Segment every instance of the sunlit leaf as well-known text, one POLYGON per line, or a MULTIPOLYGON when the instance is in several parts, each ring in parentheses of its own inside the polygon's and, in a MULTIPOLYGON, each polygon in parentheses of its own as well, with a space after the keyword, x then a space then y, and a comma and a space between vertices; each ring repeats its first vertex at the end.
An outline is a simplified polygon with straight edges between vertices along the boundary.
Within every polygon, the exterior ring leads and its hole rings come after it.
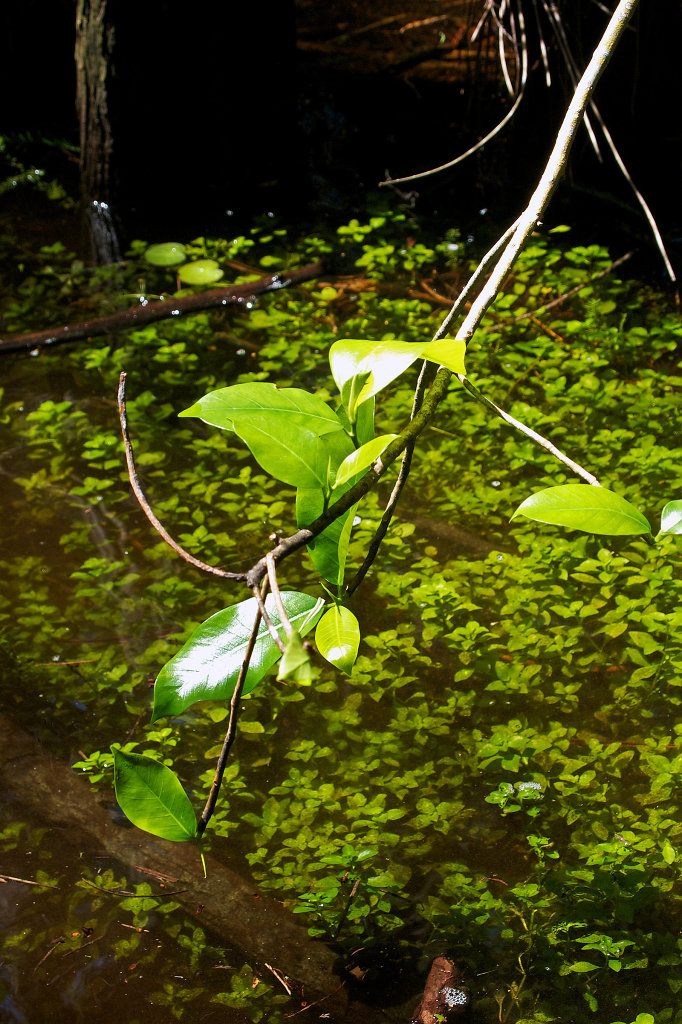
POLYGON ((421 357, 437 364, 444 366, 453 372, 464 375, 466 373, 464 359, 466 347, 465 341, 445 338, 427 344, 423 346, 420 353, 421 357))
POLYGON ((361 636, 358 621, 354 614, 346 607, 334 605, 322 617, 317 626, 315 634, 315 643, 318 650, 326 660, 345 673, 350 673, 357 656, 361 636))
POLYGON ((606 488, 588 485, 562 485, 545 489, 530 496, 516 510, 512 516, 512 520, 521 515, 533 520, 580 530, 595 534, 620 535, 646 534, 651 532, 649 522, 630 502, 606 488))
POLYGON ((202 285, 214 283, 223 277, 224 272, 215 260, 207 259, 189 262, 178 268, 178 276, 183 283, 190 285, 202 285))
POLYGON ((682 534, 682 500, 674 500, 666 504, 662 512, 661 519, 661 534, 682 534))
POLYGON ((326 489, 329 474, 334 475, 338 466, 353 449, 353 445, 336 413, 318 397, 299 388, 279 389, 269 383, 248 383, 225 388, 208 394, 178 415, 199 417, 209 424, 233 431, 245 442, 262 468, 276 479, 296 487, 326 489))
POLYGON ((292 679, 301 684, 308 684, 312 677, 312 666, 309 652, 304 646, 299 631, 294 631, 287 641, 286 648, 279 665, 278 680, 292 679))
POLYGON ((114 758, 114 783, 117 802, 125 815, 136 826, 152 834, 171 841, 185 841, 196 837, 196 817, 190 801, 174 773, 165 765, 147 756, 131 752, 124 752, 117 743, 111 747, 114 758))
MULTIPOLYGON (((165 715, 178 715, 199 700, 228 700, 232 695, 245 655, 257 608, 256 600, 252 598, 218 612, 198 627, 184 646, 162 669, 155 683, 152 723, 165 715)), ((250 693, 280 657, 279 650, 261 621, 254 651, 244 685, 244 693, 250 693)), ((324 606, 324 601, 298 592, 283 591, 282 598, 286 612, 295 629, 304 635, 313 627, 324 606)), ((266 608, 280 635, 284 637, 272 596, 267 597, 266 608)))
POLYGON ((342 393, 345 383, 358 373, 358 368, 364 358, 378 345, 375 341, 355 339, 341 339, 333 343, 329 351, 330 368, 335 382, 340 392, 342 393))
POLYGON ((145 253, 145 259, 154 266, 175 266, 182 263, 186 257, 186 251, 183 245, 176 243, 168 242, 170 243, 162 243, 150 246, 145 253))
POLYGON ((373 463, 387 446, 397 435, 393 434, 385 434, 371 440, 345 458, 338 469, 334 486, 336 488, 346 483, 373 463))

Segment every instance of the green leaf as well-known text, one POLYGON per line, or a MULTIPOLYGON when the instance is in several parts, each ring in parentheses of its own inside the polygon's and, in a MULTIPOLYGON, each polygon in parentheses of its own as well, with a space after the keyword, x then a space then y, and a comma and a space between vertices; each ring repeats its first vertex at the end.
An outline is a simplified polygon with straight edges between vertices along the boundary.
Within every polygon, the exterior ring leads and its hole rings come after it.
POLYGON ((312 677, 312 668, 309 651, 304 647, 300 633, 294 631, 287 641, 286 650, 281 660, 277 678, 282 681, 288 679, 292 679, 302 684, 308 684, 312 677))
POLYGON ((373 463, 389 444, 397 435, 393 434, 385 434, 373 439, 346 457, 337 470, 336 479, 333 486, 337 488, 346 483, 373 463))
MULTIPOLYGON (((343 582, 343 571, 347 554, 350 531, 357 506, 354 507, 331 524, 307 546, 307 550, 317 571, 324 580, 336 586, 343 582)), ((311 524, 324 511, 324 492, 318 488, 298 488, 296 499, 297 527, 302 528, 311 524)))
POLYGON ((580 962, 575 962, 569 966, 569 970, 578 973, 584 973, 598 969, 599 966, 586 961, 578 961, 580 962))
POLYGON ((666 838, 662 845, 662 856, 667 865, 672 865, 677 858, 676 852, 670 841, 666 838))
POLYGON ((190 801, 174 773, 165 765, 147 756, 123 751, 117 743, 111 746, 114 758, 114 783, 117 802, 128 819, 136 826, 152 834, 171 841, 185 841, 196 837, 196 817, 190 801))
POLYGON ((339 464, 355 449, 336 413, 318 397, 300 389, 277 389, 274 384, 258 383, 238 384, 209 394, 178 415, 199 417, 209 424, 233 431, 245 442, 262 468, 276 479, 293 486, 327 490, 329 475, 333 477, 339 464))
POLYGON ((209 259, 204 259, 190 262, 185 264, 178 269, 178 276, 183 283, 190 285, 204 285, 214 283, 222 278, 224 273, 215 260, 209 259))
POLYGON ((335 605, 326 612, 319 621, 315 633, 315 643, 318 650, 326 660, 345 673, 349 674, 356 659, 361 636, 358 621, 354 614, 346 607, 335 605))
POLYGON ((661 534, 682 534, 682 500, 675 500, 666 504, 661 515, 661 534))
MULTIPOLYGON (((228 700, 232 695, 244 658, 257 608, 256 600, 252 598, 218 612, 198 627, 184 646, 162 669, 155 683, 152 723, 167 715, 178 715, 199 700, 228 700)), ((303 636, 313 627, 324 607, 324 601, 298 592, 283 591, 281 595, 289 620, 303 636)), ((279 658, 280 652, 261 621, 253 654, 245 680, 244 693, 250 693, 279 658)), ((266 600, 266 608, 280 635, 284 636, 271 595, 266 600)))
POLYGON ((339 391, 343 392, 344 385, 355 376, 362 361, 376 346, 376 342, 368 340, 340 339, 332 345, 329 351, 329 359, 332 375, 339 391))
POLYGON ((422 347, 420 354, 422 358, 443 366, 455 373, 465 375, 466 371, 464 360, 466 345, 463 340, 449 339, 439 339, 422 347))
POLYGON ((512 516, 512 520, 521 515, 533 520, 580 530, 596 534, 619 535, 646 534, 651 532, 649 522, 633 505, 619 495, 605 488, 589 485, 561 485, 545 489, 530 496, 516 510, 512 516))
POLYGON ((186 257, 186 250, 180 243, 169 243, 154 244, 148 248, 145 253, 145 259, 154 266, 175 266, 182 263, 186 257))

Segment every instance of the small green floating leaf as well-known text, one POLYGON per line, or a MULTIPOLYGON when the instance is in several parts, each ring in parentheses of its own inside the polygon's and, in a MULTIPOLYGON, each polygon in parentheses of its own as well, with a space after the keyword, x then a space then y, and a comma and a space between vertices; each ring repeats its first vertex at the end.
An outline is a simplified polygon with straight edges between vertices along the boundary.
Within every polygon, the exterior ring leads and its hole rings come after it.
POLYGON ((286 649, 281 660, 277 678, 281 681, 292 679, 301 684, 308 684, 312 677, 312 668, 309 651, 304 647, 300 633, 294 631, 287 641, 286 649))
POLYGON ((114 758, 114 783, 117 802, 128 819, 137 827, 161 838, 177 842, 196 838, 196 817, 190 801, 175 774, 165 765, 145 755, 123 751, 117 743, 111 747, 114 758))
POLYGON ((606 488, 589 485, 562 485, 545 489, 530 496, 516 510, 512 516, 512 520, 521 515, 535 521, 562 526, 596 534, 619 535, 650 534, 652 530, 647 520, 630 502, 606 488))
MULTIPOLYGON (((164 716, 180 714, 198 700, 229 700, 234 690, 248 644, 257 608, 256 600, 252 598, 218 612, 198 627, 184 646, 161 670, 155 684, 152 723, 164 716)), ((284 591, 281 595, 286 612, 295 629, 303 636, 313 627, 324 607, 324 601, 299 592, 284 591)), ((261 621, 243 692, 248 693, 256 686, 280 657, 280 652, 261 621)), ((266 609, 282 637, 283 633, 271 594, 266 600, 266 609)))
POLYGON ((326 660, 345 673, 350 674, 353 665, 356 660, 361 636, 358 621, 354 614, 346 607, 335 605, 324 614, 318 623, 315 634, 315 643, 320 653, 326 660))
POLYGON ((182 244, 169 242, 152 245, 145 251, 145 259, 153 265, 163 267, 180 265, 186 258, 186 250, 182 244))
POLYGON ((178 269, 178 275, 180 279, 184 284, 193 285, 202 285, 214 283, 221 279, 224 273, 216 261, 209 259, 205 259, 186 263, 178 269))
POLYGON ((346 483, 356 475, 371 466, 388 445, 397 435, 393 434, 386 434, 377 437, 368 442, 345 458, 338 469, 334 485, 335 489, 346 483))
POLYGON ((599 966, 586 961, 578 961, 569 966, 570 971, 578 973, 586 973, 590 971, 598 969, 599 966))
POLYGON ((682 534, 682 500, 674 500, 667 503, 662 511, 661 518, 661 534, 682 534))

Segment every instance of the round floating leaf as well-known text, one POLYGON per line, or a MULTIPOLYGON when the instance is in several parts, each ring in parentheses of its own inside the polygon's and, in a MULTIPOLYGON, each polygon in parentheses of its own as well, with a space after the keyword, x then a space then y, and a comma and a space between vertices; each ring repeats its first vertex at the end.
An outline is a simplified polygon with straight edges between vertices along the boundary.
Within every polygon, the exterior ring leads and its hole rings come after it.
POLYGON ((675 500, 666 504, 662 512, 661 519, 661 534, 682 534, 682 500, 675 500))
POLYGON ((522 515, 535 521, 557 525, 596 534, 619 535, 647 534, 651 532, 650 525, 645 517, 630 502, 606 488, 588 485, 562 485, 545 489, 530 496, 516 509, 511 519, 522 515))
POLYGON ((352 612, 346 607, 335 605, 324 614, 318 623, 315 634, 315 643, 318 650, 326 660, 345 673, 349 674, 356 659, 360 641, 360 631, 358 621, 352 612))
POLYGON ((165 765, 147 756, 123 751, 118 744, 111 747, 114 758, 114 783, 117 802, 128 819, 136 826, 152 834, 171 841, 183 841, 196 838, 196 817, 190 801, 174 773, 165 765))
POLYGON ((178 269, 178 276, 183 283, 190 285, 202 285, 214 283, 222 278, 224 273, 215 260, 205 259, 186 263, 178 269))
MULTIPOLYGON (((256 600, 252 598, 218 612, 198 627, 184 646, 162 669, 155 683, 152 723, 167 715, 178 715, 198 700, 228 700, 232 695, 246 652, 257 608, 256 600)), ((295 629, 303 636, 313 627, 324 606, 324 601, 302 593, 285 591, 281 596, 287 614, 295 629)), ((243 692, 248 693, 255 687, 280 657, 280 652, 261 621, 243 692)), ((275 626, 280 626, 274 602, 270 594, 266 601, 266 608, 275 626)))
POLYGON ((145 259, 150 263, 156 266, 175 266, 181 264, 186 258, 186 250, 181 244, 169 242, 152 245, 145 251, 145 259))

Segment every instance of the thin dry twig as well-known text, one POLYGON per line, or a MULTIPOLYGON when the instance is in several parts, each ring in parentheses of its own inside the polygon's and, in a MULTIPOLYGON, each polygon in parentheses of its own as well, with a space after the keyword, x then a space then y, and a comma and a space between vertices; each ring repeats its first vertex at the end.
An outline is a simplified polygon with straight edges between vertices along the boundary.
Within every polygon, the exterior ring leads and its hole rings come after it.
MULTIPOLYGON (((533 318, 544 312, 554 309, 562 305, 569 299, 584 289, 587 285, 583 283, 578 285, 549 302, 542 305, 536 309, 523 313, 504 322, 509 323, 514 323, 533 318)), ((596 281, 611 273, 621 265, 634 256, 634 250, 623 255, 613 262, 607 267, 590 277, 590 282, 596 281)))
POLYGON ((197 837, 201 837, 214 811, 230 751, 235 738, 241 698, 248 670, 258 636, 261 614, 259 609, 256 613, 244 658, 230 701, 228 723, 222 749, 216 767, 215 773, 210 792, 200 819, 197 825, 197 837))
POLYGON ((264 623, 272 639, 282 654, 286 652, 286 646, 282 640, 267 610, 264 597, 259 587, 253 587, 252 592, 256 600, 264 623))
POLYGON ((5 882, 17 882, 31 886, 42 887, 47 887, 59 890, 60 886, 48 883, 42 883, 22 878, 11 876, 4 874, 0 874, 0 881, 5 882))
POLYGON ((283 987, 290 997, 292 994, 292 989, 287 981, 286 975, 272 966, 266 962, 264 962, 264 966, 270 971, 283 987))
POLYGON ((280 620, 288 637, 292 636, 294 629, 289 619, 281 597, 277 579, 275 561, 272 552, 266 554, 266 562, 269 584, 270 588, 280 620))
POLYGON ((209 565, 193 556, 178 544, 163 526, 149 505, 137 475, 134 459, 134 454, 128 430, 125 387, 127 374, 122 372, 119 379, 118 399, 119 417, 125 449, 129 478, 131 486, 140 506, 153 527, 167 544, 184 560, 200 570, 217 576, 221 578, 237 581, 244 581, 245 577, 244 573, 234 573, 209 565))

